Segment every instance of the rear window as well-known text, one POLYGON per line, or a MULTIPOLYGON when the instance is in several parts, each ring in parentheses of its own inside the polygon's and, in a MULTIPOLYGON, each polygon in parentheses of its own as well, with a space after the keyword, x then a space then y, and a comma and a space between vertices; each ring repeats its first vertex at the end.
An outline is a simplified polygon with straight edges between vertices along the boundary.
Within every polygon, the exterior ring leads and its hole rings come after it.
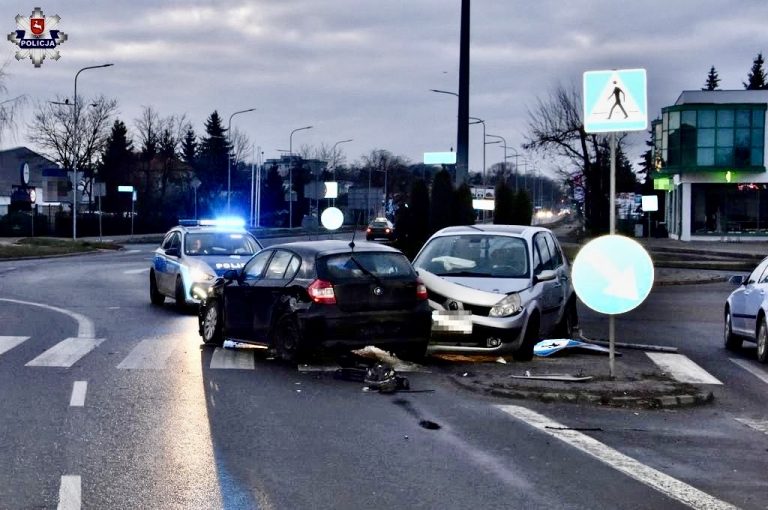
POLYGON ((360 253, 348 253, 324 257, 319 260, 317 266, 319 277, 333 281, 361 279, 369 279, 371 273, 379 278, 415 278, 415 273, 409 261, 403 254, 394 253, 358 252, 360 253))

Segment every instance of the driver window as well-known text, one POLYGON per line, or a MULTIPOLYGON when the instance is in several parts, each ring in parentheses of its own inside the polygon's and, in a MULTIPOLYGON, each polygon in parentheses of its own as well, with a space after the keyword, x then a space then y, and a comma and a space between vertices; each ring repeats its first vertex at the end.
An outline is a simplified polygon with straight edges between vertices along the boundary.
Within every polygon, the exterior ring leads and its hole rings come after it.
POLYGON ((251 279, 249 280, 258 279, 262 274, 266 264, 273 252, 272 250, 267 250, 255 255, 246 265, 243 270, 246 279, 251 279))
POLYGON ((537 250, 539 253, 540 263, 537 267, 535 263, 535 273, 538 273, 543 270, 552 269, 552 260, 545 240, 543 235, 538 235, 534 238, 537 250))
POLYGON ((275 255, 270 262, 264 277, 266 279, 272 280, 283 279, 289 263, 292 257, 292 253, 280 250, 275 255))
POLYGON ((768 258, 760 264, 749 278, 748 283, 768 283, 768 258))

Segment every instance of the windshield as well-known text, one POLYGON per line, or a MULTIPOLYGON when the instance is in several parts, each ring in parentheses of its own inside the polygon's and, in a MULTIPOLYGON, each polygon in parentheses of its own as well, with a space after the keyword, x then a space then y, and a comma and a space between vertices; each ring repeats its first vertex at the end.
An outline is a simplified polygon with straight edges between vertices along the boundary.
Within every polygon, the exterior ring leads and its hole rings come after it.
POLYGON ((319 275, 332 281, 371 278, 377 279, 382 278, 393 278, 414 277, 414 270, 405 255, 394 253, 356 252, 329 256, 318 261, 318 271, 319 275))
POLYGON ((222 233, 211 232, 207 233, 188 233, 185 239, 185 254, 191 256, 196 256, 213 255, 217 256, 240 255, 248 256, 252 255, 260 249, 256 240, 248 234, 240 233, 222 233))
POLYGON ((492 277, 499 278, 524 278, 529 276, 528 253, 525 240, 520 238, 496 235, 455 235, 434 238, 422 251, 414 262, 414 267, 442 276, 492 277))

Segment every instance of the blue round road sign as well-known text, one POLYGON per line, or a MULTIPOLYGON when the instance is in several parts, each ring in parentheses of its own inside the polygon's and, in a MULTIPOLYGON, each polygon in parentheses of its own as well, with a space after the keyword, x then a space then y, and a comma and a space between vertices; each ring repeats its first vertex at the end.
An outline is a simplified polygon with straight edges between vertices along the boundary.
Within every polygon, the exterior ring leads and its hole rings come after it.
POLYGON ((572 276, 575 292, 585 305, 598 312, 611 315, 622 314, 635 308, 646 299, 652 287, 654 278, 654 269, 650 256, 640 244, 629 238, 617 235, 606 235, 590 241, 579 252, 572 267, 572 276))

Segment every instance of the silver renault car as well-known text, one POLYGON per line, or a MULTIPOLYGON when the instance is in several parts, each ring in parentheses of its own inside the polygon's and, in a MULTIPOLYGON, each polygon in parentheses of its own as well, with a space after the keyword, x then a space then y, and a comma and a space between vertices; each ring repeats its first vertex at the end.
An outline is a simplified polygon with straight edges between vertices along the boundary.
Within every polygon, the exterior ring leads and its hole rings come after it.
POLYGON ((726 349, 735 351, 740 349, 744 340, 757 343, 757 359, 762 363, 768 363, 768 321, 766 317, 768 310, 768 299, 766 299, 766 290, 768 290, 768 258, 764 258, 757 266, 749 276, 738 275, 731 277, 729 281, 739 286, 726 299, 724 314, 724 344, 726 349))
POLYGON ((504 225, 473 225, 444 228, 431 236, 414 259, 413 264, 427 288, 433 316, 431 352, 511 353, 515 360, 526 361, 532 358, 534 345, 543 335, 571 339, 578 322, 575 293, 571 283, 569 265, 556 238, 551 231, 543 227, 504 225))

